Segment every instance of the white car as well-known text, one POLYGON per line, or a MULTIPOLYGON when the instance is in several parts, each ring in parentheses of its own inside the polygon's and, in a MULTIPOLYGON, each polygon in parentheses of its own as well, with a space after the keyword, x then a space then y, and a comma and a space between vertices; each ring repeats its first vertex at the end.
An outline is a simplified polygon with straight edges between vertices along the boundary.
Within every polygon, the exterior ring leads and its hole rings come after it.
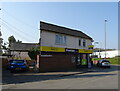
POLYGON ((97 64, 97 66, 102 67, 109 67, 110 69, 110 61, 109 61, 105 59, 101 59, 103 60, 99 60, 97 64))

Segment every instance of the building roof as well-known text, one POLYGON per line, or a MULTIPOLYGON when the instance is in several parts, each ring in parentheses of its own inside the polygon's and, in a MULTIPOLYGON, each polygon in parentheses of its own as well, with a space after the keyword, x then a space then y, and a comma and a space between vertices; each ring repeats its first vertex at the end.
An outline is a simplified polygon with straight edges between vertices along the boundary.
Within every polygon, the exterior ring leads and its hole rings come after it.
POLYGON ((38 43, 12 43, 10 47, 10 50, 13 51, 27 51, 33 48, 37 48, 39 46, 38 43))
POLYGON ((40 21, 40 29, 43 30, 54 32, 58 33, 65 34, 78 37, 89 39, 93 41, 93 39, 89 36, 82 32, 81 31, 68 28, 56 25, 44 22, 40 21))

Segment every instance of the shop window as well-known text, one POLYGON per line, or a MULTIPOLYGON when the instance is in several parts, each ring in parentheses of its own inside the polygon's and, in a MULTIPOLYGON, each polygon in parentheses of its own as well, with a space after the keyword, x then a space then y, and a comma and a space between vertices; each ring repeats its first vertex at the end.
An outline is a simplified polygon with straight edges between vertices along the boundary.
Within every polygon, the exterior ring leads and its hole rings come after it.
POLYGON ((67 37, 63 35, 57 34, 55 38, 55 44, 64 45, 66 45, 67 39, 67 37))
POLYGON ((75 57, 72 57, 72 63, 75 63, 75 57))
POLYGON ((81 61, 80 63, 81 60, 79 55, 77 61, 78 61, 78 65, 80 65, 81 61))

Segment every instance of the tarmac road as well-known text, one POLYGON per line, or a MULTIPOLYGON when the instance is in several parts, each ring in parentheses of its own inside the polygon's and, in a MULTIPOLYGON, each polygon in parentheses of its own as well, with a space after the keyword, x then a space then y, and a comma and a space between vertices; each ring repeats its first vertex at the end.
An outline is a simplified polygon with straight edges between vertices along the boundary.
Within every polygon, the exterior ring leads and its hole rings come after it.
MULTIPOLYGON (((87 72, 86 74, 86 72, 81 74, 73 72, 69 73, 70 74, 76 73, 73 75, 66 75, 62 76, 63 74, 63 72, 61 76, 60 77, 60 72, 58 76, 57 73, 51 73, 52 74, 50 78, 49 76, 50 76, 50 72, 49 75, 47 74, 49 79, 42 78, 45 80, 38 80, 38 81, 36 80, 34 81, 22 83, 12 84, 5 84, 3 85, 3 89, 118 89, 118 69, 119 71, 118 67, 120 67, 120 66, 113 66, 109 69, 110 68, 103 68, 91 69, 94 71, 90 72, 87 72)), ((38 77, 37 79, 40 77, 37 73, 38 77)), ((15 74, 18 75, 20 74, 15 74)), ((43 75, 45 75, 44 73, 43 75)))

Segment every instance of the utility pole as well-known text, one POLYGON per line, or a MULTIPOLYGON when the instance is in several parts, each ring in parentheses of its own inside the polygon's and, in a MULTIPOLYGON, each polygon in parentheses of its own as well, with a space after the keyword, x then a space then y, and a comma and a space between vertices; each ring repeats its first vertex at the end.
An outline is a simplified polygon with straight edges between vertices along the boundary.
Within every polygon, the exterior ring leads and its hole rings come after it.
POLYGON ((105 60, 106 58, 106 24, 107 20, 105 20, 105 60))
MULTIPOLYGON (((2 47, 3 40, 1 36, 2 36, 1 29, 1 25, 0 26, 0 55, 2 55, 2 50, 1 45, 2 47)), ((1 7, 0 9, 1 11, 1 7)), ((0 23, 1 24, 1 22, 0 23)))
POLYGON ((99 47, 100 45, 99 50, 99 58, 101 58, 101 52, 100 54, 101 50, 101 42, 99 42, 99 47))

